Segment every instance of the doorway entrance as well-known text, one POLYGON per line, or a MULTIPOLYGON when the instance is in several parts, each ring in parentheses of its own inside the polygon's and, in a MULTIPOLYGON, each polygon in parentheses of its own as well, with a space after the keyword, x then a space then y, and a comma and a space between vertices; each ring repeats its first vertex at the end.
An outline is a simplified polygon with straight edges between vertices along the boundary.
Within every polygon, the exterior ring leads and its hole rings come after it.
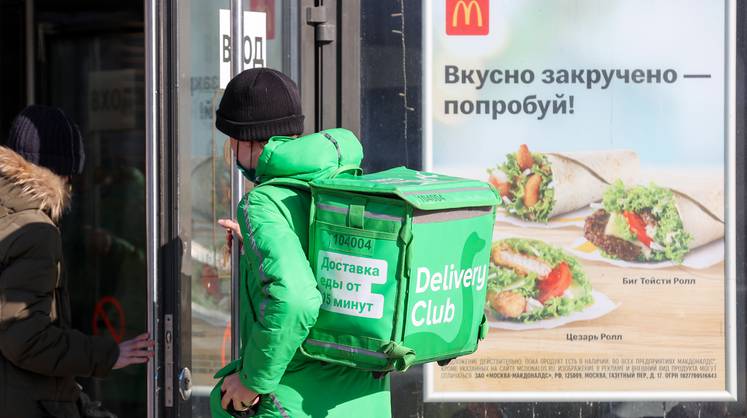
MULTIPOLYGON (((2 36, 0 43, 3 64, 2 77, 4 87, 0 99, 0 128, 5 136, 14 117, 24 106, 32 103, 57 106, 77 123, 83 136, 86 158, 84 173, 72 179, 73 197, 71 206, 61 221, 65 266, 70 292, 73 327, 87 334, 108 334, 119 342, 133 337, 147 330, 145 194, 145 93, 144 4, 142 0, 107 2, 84 0, 11 0, 1 2, 2 36)), ((147 378, 145 365, 114 371, 105 379, 81 378, 77 379, 88 395, 119 416, 147 416, 147 378)))

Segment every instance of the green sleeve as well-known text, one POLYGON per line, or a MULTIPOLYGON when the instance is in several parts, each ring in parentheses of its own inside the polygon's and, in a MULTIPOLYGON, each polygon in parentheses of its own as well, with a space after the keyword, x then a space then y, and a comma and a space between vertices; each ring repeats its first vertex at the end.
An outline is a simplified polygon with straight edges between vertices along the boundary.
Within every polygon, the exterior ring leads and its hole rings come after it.
POLYGON ((243 363, 239 378, 246 387, 260 394, 274 392, 288 364, 316 321, 322 300, 315 279, 300 241, 289 222, 280 209, 282 205, 256 189, 244 199, 239 208, 239 222, 243 234, 244 256, 252 267, 248 280, 258 280, 261 286, 247 286, 251 289, 261 289, 261 295, 249 295, 255 301, 261 301, 254 307, 257 316, 256 322, 245 339, 246 343, 243 349, 243 363))

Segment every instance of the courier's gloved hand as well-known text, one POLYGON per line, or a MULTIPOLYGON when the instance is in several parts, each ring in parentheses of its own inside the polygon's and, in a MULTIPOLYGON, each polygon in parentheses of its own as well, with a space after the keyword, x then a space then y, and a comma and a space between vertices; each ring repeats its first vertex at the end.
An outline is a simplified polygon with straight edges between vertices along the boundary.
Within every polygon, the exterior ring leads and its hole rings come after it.
POLYGON ((221 405, 225 411, 232 402, 234 410, 239 411, 244 411, 255 405, 259 400, 259 395, 246 387, 242 384, 237 373, 235 373, 225 377, 221 388, 222 396, 221 405))

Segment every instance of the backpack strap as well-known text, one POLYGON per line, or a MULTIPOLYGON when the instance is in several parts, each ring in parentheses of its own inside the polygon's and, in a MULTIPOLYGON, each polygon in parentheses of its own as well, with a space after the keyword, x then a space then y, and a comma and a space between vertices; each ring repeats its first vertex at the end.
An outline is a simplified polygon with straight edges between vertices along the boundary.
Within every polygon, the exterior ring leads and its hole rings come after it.
POLYGON ((415 351, 407 347, 393 341, 382 347, 382 352, 393 362, 393 366, 395 370, 402 372, 406 371, 416 359, 416 355, 415 351))
POLYGON ((292 188, 304 191, 309 191, 310 189, 309 183, 301 180, 287 178, 276 178, 263 182, 255 187, 262 187, 267 185, 280 186, 292 188))
MULTIPOLYGON (((273 178, 273 179, 260 183, 257 187, 261 187, 266 185, 281 186, 307 191, 311 190, 308 182, 296 179, 288 178, 273 178)), ((353 176, 360 176, 364 170, 355 164, 346 164, 348 165, 343 165, 336 169, 328 178, 335 178, 343 174, 349 174, 353 176)))
POLYGON ((486 338, 489 332, 490 327, 486 317, 484 313, 483 315, 480 326, 478 332, 478 341, 480 341, 486 338))
POLYGON ((330 178, 335 178, 342 174, 350 174, 357 177, 363 174, 363 170, 358 165, 350 164, 346 164, 348 165, 343 165, 336 170, 335 171, 330 178))

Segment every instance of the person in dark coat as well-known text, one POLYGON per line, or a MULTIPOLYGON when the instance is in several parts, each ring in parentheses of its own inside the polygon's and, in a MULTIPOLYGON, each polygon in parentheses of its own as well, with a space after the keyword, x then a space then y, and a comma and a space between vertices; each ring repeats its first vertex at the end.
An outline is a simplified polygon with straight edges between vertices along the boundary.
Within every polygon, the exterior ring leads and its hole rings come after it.
POLYGON ((89 336, 71 328, 70 305, 67 284, 65 280, 60 233, 57 224, 68 203, 70 194, 69 176, 81 173, 84 162, 82 140, 77 126, 58 108, 43 106, 29 106, 15 118, 6 146, 0 146, 0 418, 79 417, 80 386, 73 380, 78 376, 105 377, 111 370, 149 361, 154 343, 144 334, 118 345, 110 336, 89 336))

